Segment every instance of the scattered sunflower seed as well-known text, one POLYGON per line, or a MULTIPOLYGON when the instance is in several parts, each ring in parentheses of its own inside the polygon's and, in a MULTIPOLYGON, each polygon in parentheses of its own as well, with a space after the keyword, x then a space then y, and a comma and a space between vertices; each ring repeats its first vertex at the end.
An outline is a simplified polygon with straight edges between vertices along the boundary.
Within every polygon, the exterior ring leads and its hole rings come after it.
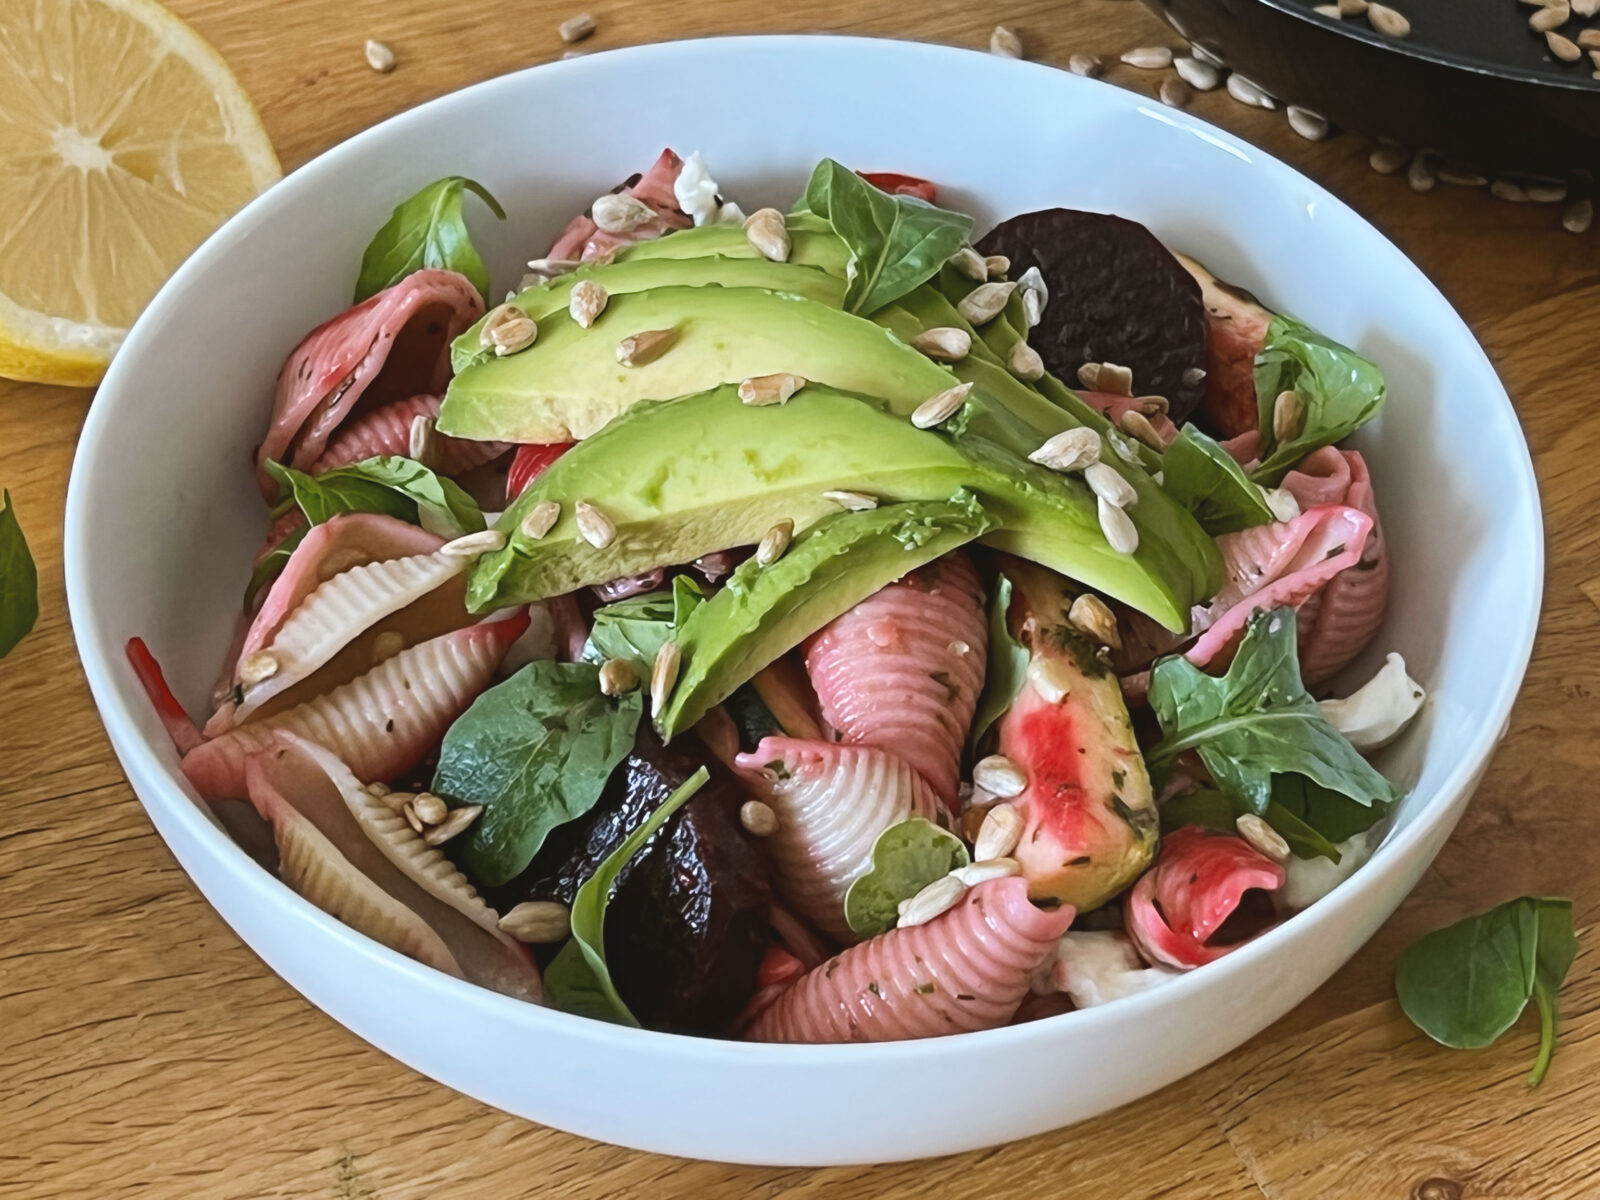
POLYGON ((526 901, 515 906, 498 921, 498 928, 519 941, 538 945, 553 944, 564 940, 571 931, 570 908, 557 901, 526 901))
POLYGON ((1043 312, 1049 300, 1049 289, 1037 265, 1028 267, 1015 283, 1021 296, 1025 320, 1029 329, 1038 325, 1042 319, 1043 312))
POLYGON ((1479 173, 1447 166, 1440 166, 1435 173, 1439 181, 1453 186, 1472 187, 1486 186, 1489 178, 1479 173))
POLYGON ((1338 0, 1337 7, 1342 17, 1355 17, 1364 15, 1368 12, 1369 6, 1368 0, 1338 0))
POLYGON ((1511 180, 1503 178, 1497 178, 1490 184, 1490 192, 1497 198, 1512 202, 1526 202, 1529 198, 1523 186, 1511 180))
POLYGON ((1545 33, 1547 45, 1552 54, 1561 61, 1570 63, 1579 61, 1583 56, 1583 51, 1575 42, 1554 30, 1550 30, 1545 33))
POLYGON ((532 540, 539 540, 546 536, 559 518, 561 510, 559 502, 547 499, 536 503, 522 519, 519 525, 519 533, 532 540))
POLYGON ((952 256, 949 262, 960 273, 978 282, 985 282, 989 277, 985 258, 969 245, 963 247, 952 256))
POLYGON ((1193 100, 1194 90, 1184 81, 1176 76, 1163 79, 1158 90, 1158 97, 1162 103, 1170 107, 1179 108, 1185 107, 1193 100))
POLYGON ((1103 362, 1098 365, 1098 370, 1095 374, 1095 383, 1091 387, 1095 390, 1108 394, 1122 396, 1133 396, 1133 375, 1130 368, 1113 363, 1103 362))
POLYGON ((1172 50, 1165 46, 1145 46, 1131 49, 1123 53, 1120 57, 1121 62, 1140 69, 1166 69, 1172 65, 1174 58, 1172 50))
POLYGON ((777 832, 779 825, 779 819, 773 808, 761 800, 750 800, 742 804, 739 811, 740 823, 752 836, 766 838, 777 832))
POLYGON ((1243 813, 1236 820, 1236 829, 1244 841, 1268 858, 1279 863, 1287 861, 1290 855, 1290 847, 1283 837, 1262 818, 1254 813, 1243 813))
POLYGON ((1124 510, 1101 497, 1097 501, 1097 515, 1102 532, 1111 548, 1118 553, 1131 555, 1137 550, 1139 543, 1138 530, 1124 510))
POLYGON ((931 358, 943 361, 960 361, 970 352, 972 341, 971 336, 966 330, 954 327, 934 327, 924 331, 913 340, 914 348, 931 358))
POLYGON ((605 194, 595 199, 591 207, 591 217, 601 231, 614 234, 622 234, 631 232, 657 216, 655 210, 632 194, 625 192, 605 194))
POLYGON ((1329 122, 1319 114, 1297 105, 1288 105, 1286 112, 1288 122, 1293 130, 1304 139, 1315 141, 1325 140, 1329 133, 1329 122))
POLYGON ((1115 616, 1107 605, 1092 593, 1083 593, 1075 598, 1068 612, 1068 621, 1075 629, 1103 645, 1118 649, 1122 647, 1115 616))
POLYGON ((972 382, 962 382, 940 392, 921 403, 911 414, 911 424, 920 429, 929 429, 938 426, 953 416, 962 407, 973 387, 972 382))
POLYGON ((1030 460, 1057 472, 1066 473, 1085 469, 1099 463, 1101 450, 1100 439, 1093 429, 1080 427, 1064 431, 1050 438, 1028 456, 1030 460))
POLYGON ((1580 31, 1576 37, 1577 43, 1582 47, 1589 49, 1600 48, 1600 29, 1591 28, 1580 31))
POLYGON ((1181 377, 1182 383, 1186 386, 1197 386, 1205 381, 1207 373, 1203 367, 1191 367, 1184 370, 1181 377))
POLYGON ((1072 672, 1065 662, 1055 657, 1039 657, 1031 660, 1026 672, 1027 681, 1044 702, 1052 704, 1059 703, 1071 693, 1073 682, 1072 672))
POLYGON ((1017 284, 1008 282, 989 282, 980 285, 961 299, 957 306, 960 315, 974 326, 984 324, 992 320, 1002 312, 1017 284))
POLYGON ((596 28, 596 22, 590 13, 581 13, 565 20, 558 27, 558 34, 563 42, 569 44, 578 42, 592 35, 596 28))
POLYGON ((769 375, 746 378, 738 387, 738 395, 744 404, 757 407, 784 404, 808 382, 803 377, 790 373, 777 373, 769 375))
POLYGON ((1211 91, 1222 84, 1222 76, 1220 70, 1215 66, 1196 57, 1184 56, 1175 58, 1174 67, 1179 77, 1198 91, 1211 91))
POLYGON ((1600 13, 1600 0, 1571 0, 1571 8, 1576 15, 1585 19, 1593 17, 1600 13))
POLYGON ((1279 393, 1274 402, 1272 412, 1272 431, 1275 442, 1281 445, 1290 441, 1299 434, 1303 425, 1306 408, 1303 398, 1294 390, 1286 390, 1279 393))
POLYGON ((666 706, 668 696, 677 680, 681 663, 681 649, 676 641, 668 640, 661 645, 653 664, 651 678, 651 712, 652 720, 659 718, 666 706))
POLYGON ((408 456, 425 467, 433 468, 435 456, 435 418, 424 414, 414 417, 408 431, 408 456))
POLYGON ((414 832, 420 835, 424 834, 427 828, 415 810, 414 797, 404 803, 401 810, 403 817, 414 832))
POLYGON ((1095 462, 1084 469, 1085 481, 1096 496, 1117 507, 1124 508, 1134 505, 1138 499, 1138 491, 1116 469, 1103 462, 1095 462))
POLYGON ((1528 19, 1528 25, 1533 31, 1543 33, 1557 29, 1570 19, 1571 11, 1567 3, 1563 2, 1555 5, 1539 7, 1528 19))
POLYGON ((1041 355, 1024 341, 1018 341, 1013 346, 1008 355, 1007 363, 1008 369, 1014 376, 1027 381, 1036 381, 1046 373, 1041 355))
POLYGON ((966 866, 954 870, 949 874, 970 888, 995 879, 1005 878, 1021 874, 1021 866, 1017 859, 1007 856, 971 863, 966 866))
POLYGON ((1103 73, 1104 67, 1103 60, 1097 55, 1081 53, 1075 53, 1069 57, 1068 70, 1075 75, 1092 78, 1097 78, 1103 73))
POLYGON ((541 258, 528 261, 527 266, 531 273, 548 278, 553 278, 573 272, 582 264, 577 260, 541 258))
POLYGON ((744 229, 749 242, 768 260, 776 262, 788 261, 791 249, 791 241, 783 214, 775 208, 768 207, 757 210, 744 221, 744 229))
POLYGON ((763 537, 756 550, 755 557, 758 564, 764 567, 770 565, 783 555, 792 540, 795 523, 789 519, 781 519, 772 526, 763 537))
POLYGON ((1369 164, 1373 170, 1382 175, 1392 175, 1406 167, 1412 156, 1410 152, 1402 147, 1391 145, 1379 145, 1373 149, 1369 157, 1369 164))
POLYGON ((1411 31, 1410 21, 1397 10, 1384 4, 1373 2, 1368 4, 1366 15, 1369 22, 1373 28, 1384 35, 1400 39, 1408 37, 1411 31))
POLYGON ((1153 394, 1137 398, 1138 411, 1147 416, 1166 415, 1170 410, 1170 403, 1165 395, 1153 394))
POLYGON ((997 25, 992 32, 989 41, 989 49, 992 54, 1008 58, 1019 59, 1023 57, 1024 49, 1020 37, 1013 31, 1002 25, 997 25))
POLYGON ((985 270, 985 278, 992 280, 1003 280, 1009 271, 1011 266, 1010 259, 1004 255, 991 255, 984 258, 985 270))
POLYGON ((383 42, 368 38, 364 46, 365 59, 371 69, 381 74, 391 73, 396 67, 396 57, 391 48, 383 42))
POLYGON ((1229 95, 1241 103, 1270 110, 1276 109, 1278 103, 1262 87, 1246 77, 1235 72, 1228 75, 1225 86, 1229 95))
POLYGON ((623 339, 616 348, 616 357, 619 363, 626 367, 639 367, 654 361, 662 356, 679 339, 676 327, 645 331, 623 339))
POLYGON ((581 537, 596 549, 603 549, 611 544, 616 534, 616 527, 609 517, 598 508, 589 502, 579 500, 574 507, 574 515, 581 537))
POLYGON ((1009 758, 1000 754, 993 754, 979 760, 973 767, 973 782, 975 787, 1002 799, 1011 799, 1027 789, 1028 779, 1026 773, 1009 758))
POLYGON ((380 781, 375 781, 366 785, 366 790, 372 795, 377 798, 382 799, 390 795, 392 790, 389 785, 380 781))
POLYGON ((879 502, 876 497, 863 493, 846 490, 829 490, 822 493, 823 498, 839 505, 848 511, 864 511, 877 509, 879 502))
POLYGON ((1145 413, 1136 409, 1129 409, 1122 414, 1117 423, 1120 428, 1146 445, 1158 451, 1166 449, 1164 441, 1145 413))
POLYGON ((477 558, 483 554, 500 550, 506 545, 507 537, 503 531, 491 528, 467 534, 456 538, 439 547, 438 553, 446 557, 469 558, 477 558))
POLYGON ((639 683, 638 673, 632 663, 624 659, 609 659, 600 667, 598 681, 601 692, 606 695, 615 697, 632 691, 638 687, 639 683))
POLYGON ((423 835, 425 843, 430 846, 438 846, 450 840, 463 832, 473 824, 484 810, 483 805, 469 805, 451 810, 449 817, 442 823, 427 830, 423 835))
POLYGON ((1019 843, 1025 822, 1022 812, 1013 804, 1003 803, 992 806, 985 815, 974 843, 973 860, 982 862, 1011 855, 1019 843))
POLYGON ((593 279, 583 279, 574 284, 569 295, 569 313, 579 326, 586 329, 591 327, 607 306, 609 297, 605 288, 593 279))
POLYGON ((277 675, 281 665, 277 657, 269 651, 262 650, 254 652, 244 657, 239 663, 238 672, 241 683, 248 686, 260 683, 277 675))
POLYGON ((504 357, 521 351, 534 343, 538 334, 538 325, 514 304, 502 304, 487 315, 480 330, 479 341, 483 348, 492 350, 496 357, 504 357))
POLYGON ((1435 155, 1430 151, 1422 150, 1412 159, 1407 170, 1408 185, 1416 192, 1425 193, 1432 190, 1437 182, 1435 167, 1435 155))
POLYGON ((438 796, 428 792, 423 792, 416 795, 412 802, 413 811, 425 825, 434 826, 441 824, 449 815, 449 808, 438 796))
POLYGON ((952 875, 946 875, 932 882, 908 899, 900 902, 898 906, 898 927, 905 928, 925 924, 952 908, 960 901, 967 891, 967 885, 952 875))
POLYGON ((1590 198, 1580 198, 1569 203, 1563 212, 1562 225, 1568 231, 1574 233, 1585 233, 1590 227, 1593 220, 1593 204, 1590 198))
POLYGON ((1341 13, 1337 5, 1331 4, 1320 4, 1313 7, 1313 12, 1328 19, 1337 20, 1341 19, 1341 13))

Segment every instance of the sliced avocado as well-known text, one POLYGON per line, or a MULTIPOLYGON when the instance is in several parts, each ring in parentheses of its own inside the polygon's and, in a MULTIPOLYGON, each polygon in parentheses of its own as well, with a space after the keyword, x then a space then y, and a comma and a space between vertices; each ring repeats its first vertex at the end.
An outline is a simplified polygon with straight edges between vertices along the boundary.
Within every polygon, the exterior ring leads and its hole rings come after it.
POLYGON ((496 522, 509 536, 508 546, 480 558, 469 581, 468 603, 474 610, 536 600, 669 563, 685 562, 715 550, 757 542, 776 521, 788 518, 800 529, 839 509, 826 490, 858 491, 886 501, 941 500, 966 486, 1001 523, 990 535, 1014 552, 1041 562, 1135 607, 1171 628, 1183 629, 1190 607, 1203 598, 1193 588, 1195 544, 1150 532, 1131 556, 1112 551, 1100 530, 1094 499, 1081 477, 1052 473, 970 433, 957 436, 917 429, 879 401, 812 384, 781 406, 753 407, 740 403, 734 385, 672 401, 640 404, 557 460, 496 522), (616 535, 600 549, 580 537, 572 511, 578 500, 596 504, 615 525, 616 535), (537 541, 519 532, 519 523, 532 506, 548 499, 561 505, 561 519, 537 541))
POLYGON ((995 521, 970 493, 962 491, 947 501, 898 503, 867 511, 834 513, 796 538, 782 558, 764 568, 752 557, 738 567, 722 590, 692 613, 677 639, 682 658, 679 679, 655 725, 665 741, 694 724, 709 710, 764 667, 841 614, 892 581, 994 528, 995 521))
MULTIPOLYGON (((760 258, 761 254, 750 241, 741 224, 712 224, 632 244, 617 251, 615 262, 716 256, 736 258, 760 258)), ((851 256, 849 249, 827 221, 808 212, 786 214, 786 225, 791 241, 790 264, 817 268, 841 279, 845 278, 851 256)))

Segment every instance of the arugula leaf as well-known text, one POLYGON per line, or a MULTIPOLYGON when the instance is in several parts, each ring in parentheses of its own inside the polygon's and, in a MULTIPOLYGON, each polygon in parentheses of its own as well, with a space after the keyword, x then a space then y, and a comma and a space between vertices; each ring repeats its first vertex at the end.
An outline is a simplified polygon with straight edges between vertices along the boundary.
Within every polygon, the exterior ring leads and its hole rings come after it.
POLYGON ((971 858, 962 839, 921 817, 913 817, 886 828, 875 841, 870 869, 851 883, 844 900, 844 916, 851 930, 867 938, 893 929, 898 919, 898 904, 951 871, 967 865, 971 858))
POLYGON ((996 579, 990 603, 986 678, 970 729, 967 748, 969 755, 973 755, 983 735, 1008 710, 1023 686, 1030 657, 1029 651, 1011 636, 1007 619, 1014 586, 1003 572, 996 579))
POLYGON ((599 665, 610 659, 627 660, 635 667, 646 691, 651 670, 661 646, 679 630, 692 612, 707 597, 704 589, 690 577, 680 575, 675 577, 670 591, 663 589, 628 598, 597 609, 593 615, 591 632, 583 650, 583 660, 599 665))
POLYGON ((1273 774, 1300 774, 1363 805, 1394 802, 1394 788, 1332 727, 1301 681, 1297 658, 1295 613, 1286 607, 1252 616, 1234 660, 1223 677, 1210 677, 1180 655, 1160 659, 1153 668, 1149 696, 1163 732, 1163 741, 1146 756, 1153 772, 1169 766, 1182 752, 1195 749, 1220 789, 1263 816, 1271 802, 1273 774))
POLYGON ((421 268, 437 268, 458 272, 469 280, 489 304, 489 271, 471 240, 462 212, 463 190, 473 191, 501 221, 506 215, 500 204, 481 184, 460 176, 449 176, 428 185, 396 207, 390 219, 378 230, 364 252, 353 301, 358 304, 421 268))
POLYGON ((885 193, 834 160, 825 158, 815 169, 804 194, 804 208, 828 222, 850 251, 844 309, 856 313, 869 313, 897 299, 936 274, 940 267, 966 243, 974 225, 971 217, 936 207, 913 197, 885 193))
POLYGON ((313 526, 345 512, 379 512, 416 524, 441 537, 451 538, 487 528, 478 504, 454 482, 435 473, 414 460, 401 456, 380 456, 313 476, 268 459, 264 469, 278 483, 280 499, 272 514, 276 517, 292 506, 298 506, 313 526))
POLYGON ((533 662, 480 696, 445 733, 431 790, 461 803, 485 805, 484 813, 458 845, 457 855, 464 869, 482 886, 498 886, 528 866, 551 830, 588 812, 597 802, 612 771, 631 749, 643 705, 638 690, 611 701, 599 692, 597 668, 589 663, 533 662))
POLYGON ((576 892, 572 910, 572 937, 594 976, 600 992, 611 1005, 616 1021, 636 1027, 640 1024, 617 993, 607 965, 604 938, 604 920, 612 889, 625 866, 666 821, 709 780, 709 771, 702 765, 658 808, 623 840, 619 846, 599 864, 594 873, 576 892))
POLYGON ((1192 425, 1185 423, 1178 438, 1164 452, 1162 489, 1190 511, 1208 534, 1215 536, 1273 522, 1275 517, 1258 486, 1250 480, 1240 465, 1215 441, 1192 425))
POLYGON ((1531 998, 1536 1000, 1541 1019, 1541 1045, 1528 1085, 1536 1086, 1543 1080, 1555 1048, 1555 997, 1576 953, 1571 899, 1523 896, 1424 936, 1401 954, 1396 973, 1396 990, 1403 1010, 1414 1024, 1435 1041, 1452 1048, 1475 1049, 1490 1045, 1515 1023, 1531 998))
POLYGON ((1339 441, 1380 413, 1386 401, 1386 386, 1382 373, 1374 363, 1354 351, 1319 334, 1290 317, 1279 315, 1271 321, 1262 351, 1256 358, 1254 374, 1258 405, 1262 460, 1251 477, 1265 486, 1276 486, 1293 465, 1316 449, 1339 441), (1307 408, 1300 432, 1283 445, 1276 444, 1272 428, 1273 407, 1280 392, 1295 390, 1307 408))
POLYGON ((4 658, 33 628, 38 615, 37 570, 15 514, 9 491, 0 491, 0 658, 4 658))
MULTIPOLYGON (((1237 818, 1249 810, 1248 806, 1215 789, 1200 789, 1168 800, 1160 806, 1161 832, 1165 835, 1185 825, 1198 825, 1231 833, 1235 831, 1237 818)), ((1283 837, 1297 858, 1325 857, 1337 864, 1342 857, 1333 842, 1284 806, 1273 800, 1262 815, 1268 824, 1283 837)))

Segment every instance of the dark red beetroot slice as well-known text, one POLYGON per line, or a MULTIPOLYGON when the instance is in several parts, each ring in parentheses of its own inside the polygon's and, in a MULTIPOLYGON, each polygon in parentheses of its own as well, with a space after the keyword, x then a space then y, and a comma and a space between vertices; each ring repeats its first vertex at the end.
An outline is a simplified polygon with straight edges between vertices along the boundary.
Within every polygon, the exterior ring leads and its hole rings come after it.
POLYGON ((1196 261, 1178 253, 1177 259, 1201 285, 1207 324, 1206 382, 1202 411, 1209 431, 1229 439, 1258 428, 1258 406, 1253 374, 1255 359, 1263 348, 1273 316, 1248 290, 1220 281, 1196 261))
POLYGON ((1200 403, 1204 382, 1185 373, 1205 365, 1206 328, 1200 288, 1180 262, 1143 225, 1112 215, 1058 208, 1022 214, 996 226, 977 245, 983 254, 1008 256, 1013 280, 1031 267, 1038 267, 1051 294, 1041 322, 1028 338, 1049 371, 1076 388, 1078 368, 1086 362, 1114 362, 1131 368, 1135 393, 1166 396, 1172 420, 1180 425, 1200 403))

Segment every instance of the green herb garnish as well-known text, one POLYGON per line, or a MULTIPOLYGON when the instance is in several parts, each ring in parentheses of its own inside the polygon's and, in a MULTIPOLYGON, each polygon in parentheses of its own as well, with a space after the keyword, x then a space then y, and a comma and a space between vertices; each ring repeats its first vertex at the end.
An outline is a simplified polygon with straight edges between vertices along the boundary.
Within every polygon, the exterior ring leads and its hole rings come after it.
POLYGON ((1378 367, 1360 354, 1321 335, 1292 318, 1280 315, 1273 319, 1254 369, 1261 437, 1261 464, 1251 473, 1255 482, 1274 487, 1295 464, 1317 448, 1338 442, 1381 412, 1386 400, 1386 384, 1378 367), (1273 409, 1279 394, 1292 389, 1306 406, 1299 430, 1283 444, 1277 444, 1273 431, 1273 409))
POLYGON ((1166 449, 1163 462, 1163 489, 1175 500, 1190 510, 1207 534, 1215 536, 1273 522, 1276 518, 1258 486, 1250 480, 1240 465, 1215 441, 1190 424, 1184 424, 1178 439, 1166 449))
POLYGON ((462 199, 465 189, 477 195, 501 221, 506 214, 496 199, 479 183, 459 176, 449 176, 430 184, 397 206, 389 220, 378 230, 364 253, 353 301, 362 302, 421 268, 449 269, 466 277, 489 304, 489 282, 488 270, 473 243, 464 221, 462 199))

